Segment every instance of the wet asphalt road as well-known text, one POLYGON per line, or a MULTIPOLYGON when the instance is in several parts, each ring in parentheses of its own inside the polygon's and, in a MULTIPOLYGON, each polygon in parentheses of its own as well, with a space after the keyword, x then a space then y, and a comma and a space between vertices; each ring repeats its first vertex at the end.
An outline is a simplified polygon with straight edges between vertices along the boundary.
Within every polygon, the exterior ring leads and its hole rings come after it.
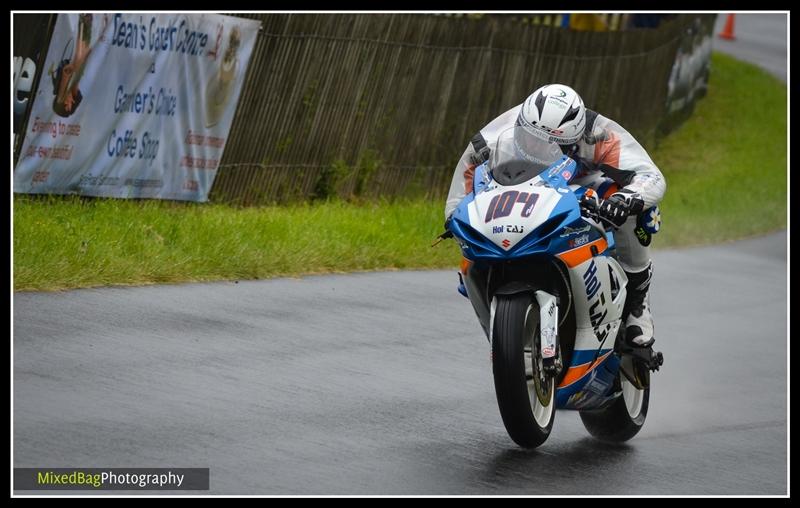
POLYGON ((711 494, 787 494, 787 287, 786 232, 722 246, 654 252, 655 272, 651 298, 656 317, 656 342, 665 355, 665 366, 655 376, 649 417, 642 432, 627 444, 612 447, 589 438, 576 413, 559 411, 551 438, 536 451, 521 451, 506 435, 495 401, 488 346, 467 300, 456 293, 456 271, 391 272, 225 283, 79 290, 61 293, 16 293, 14 301, 14 466, 19 467, 210 467, 211 494, 711 494))

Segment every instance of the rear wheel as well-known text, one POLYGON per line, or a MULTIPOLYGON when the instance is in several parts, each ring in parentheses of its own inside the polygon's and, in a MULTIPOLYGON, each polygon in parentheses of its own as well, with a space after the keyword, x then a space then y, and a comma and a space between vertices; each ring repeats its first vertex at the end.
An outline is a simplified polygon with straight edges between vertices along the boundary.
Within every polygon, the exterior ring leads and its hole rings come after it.
POLYGON ((603 441, 622 442, 629 440, 639 432, 644 424, 649 406, 650 382, 650 372, 646 366, 636 364, 628 356, 623 356, 617 379, 617 386, 621 393, 614 402, 604 409, 589 411, 581 411, 580 416, 585 427, 591 435, 603 441))
POLYGON ((542 367, 539 306, 531 294, 498 295, 492 339, 493 369, 496 394, 502 419, 509 435, 519 445, 529 449, 543 444, 551 432, 555 415, 555 383, 553 378, 545 373, 542 367))

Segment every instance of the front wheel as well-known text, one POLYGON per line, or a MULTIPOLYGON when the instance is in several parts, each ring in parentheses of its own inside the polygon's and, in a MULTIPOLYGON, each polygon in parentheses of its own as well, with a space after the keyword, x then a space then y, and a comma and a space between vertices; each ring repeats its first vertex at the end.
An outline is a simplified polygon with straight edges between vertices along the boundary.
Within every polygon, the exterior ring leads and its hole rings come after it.
POLYGON ((649 370, 641 366, 632 364, 628 359, 624 359, 617 375, 618 386, 621 392, 617 399, 605 409, 590 411, 581 411, 580 416, 583 423, 588 432, 594 437, 604 441, 615 442, 624 442, 634 437, 641 429, 646 419, 649 403, 650 385, 649 370), (635 378, 629 380, 626 371, 635 378))
POLYGON ((539 306, 531 294, 497 295, 497 300, 492 340, 493 373, 499 410, 506 429, 512 439, 519 445, 526 448, 533 448, 543 444, 551 432, 555 415, 555 381, 544 372, 541 355, 540 322, 539 306))

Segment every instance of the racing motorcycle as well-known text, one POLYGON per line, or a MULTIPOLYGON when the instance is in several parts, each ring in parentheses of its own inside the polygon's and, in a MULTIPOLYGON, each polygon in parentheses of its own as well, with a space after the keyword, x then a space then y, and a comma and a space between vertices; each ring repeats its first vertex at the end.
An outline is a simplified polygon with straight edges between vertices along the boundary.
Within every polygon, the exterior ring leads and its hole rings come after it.
POLYGON ((562 153, 558 145, 535 137, 520 126, 502 132, 492 155, 475 170, 472 188, 448 220, 443 238, 454 237, 460 246, 464 258, 459 275, 459 291, 468 298, 491 345, 494 383, 500 413, 508 434, 520 446, 533 449, 546 441, 553 427, 556 409, 577 410, 588 433, 604 441, 623 442, 635 436, 643 426, 648 411, 651 373, 663 363, 663 355, 651 349, 626 344, 623 310, 626 297, 627 276, 615 257, 613 227, 607 231, 596 212, 601 200, 593 190, 567 183, 576 171, 576 162, 562 153))

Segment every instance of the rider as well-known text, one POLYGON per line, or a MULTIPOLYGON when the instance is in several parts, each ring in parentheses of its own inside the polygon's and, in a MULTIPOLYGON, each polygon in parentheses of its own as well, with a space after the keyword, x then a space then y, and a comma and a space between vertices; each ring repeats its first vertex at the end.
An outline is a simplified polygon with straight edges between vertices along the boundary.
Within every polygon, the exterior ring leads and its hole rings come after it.
POLYGON ((445 208, 447 220, 471 187, 477 159, 476 144, 480 150, 482 143, 492 151, 500 133, 516 125, 541 138, 558 143, 562 151, 577 162, 578 168, 569 183, 591 188, 603 199, 598 210, 599 218, 619 231, 615 235, 618 260, 628 276, 627 297, 624 313, 627 339, 630 344, 645 347, 652 346, 654 329, 649 300, 649 288, 652 275, 649 240, 640 240, 636 233, 638 215, 660 203, 666 189, 666 182, 662 174, 639 143, 628 132, 615 122, 585 107, 581 97, 570 87, 559 84, 550 84, 537 89, 521 104, 505 112, 486 125, 467 147, 455 170, 445 208))

